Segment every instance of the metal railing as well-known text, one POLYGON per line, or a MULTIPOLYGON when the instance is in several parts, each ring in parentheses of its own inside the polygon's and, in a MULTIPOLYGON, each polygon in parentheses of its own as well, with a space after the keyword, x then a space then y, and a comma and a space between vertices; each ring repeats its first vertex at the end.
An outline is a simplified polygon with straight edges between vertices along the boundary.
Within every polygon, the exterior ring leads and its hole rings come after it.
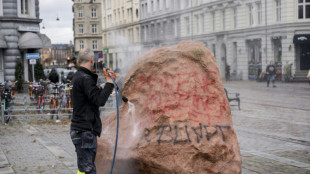
MULTIPOLYGON (((6 109, 4 108, 4 104, 2 101, 1 106, 1 118, 2 124, 5 124, 5 118, 8 117, 10 118, 15 117, 24 117, 28 119, 30 117, 39 117, 43 118, 47 116, 56 116, 56 118, 60 118, 63 116, 68 116, 72 115, 73 109, 71 108, 66 108, 62 106, 61 101, 57 108, 53 109, 46 106, 43 106, 39 108, 35 105, 32 104, 36 104, 36 102, 31 100, 32 99, 28 98, 24 95, 23 97, 14 97, 14 99, 10 102, 10 106, 6 109)), ((106 103, 104 107, 99 107, 100 115, 104 116, 114 112, 115 106, 115 99, 114 97, 110 97, 106 103)))

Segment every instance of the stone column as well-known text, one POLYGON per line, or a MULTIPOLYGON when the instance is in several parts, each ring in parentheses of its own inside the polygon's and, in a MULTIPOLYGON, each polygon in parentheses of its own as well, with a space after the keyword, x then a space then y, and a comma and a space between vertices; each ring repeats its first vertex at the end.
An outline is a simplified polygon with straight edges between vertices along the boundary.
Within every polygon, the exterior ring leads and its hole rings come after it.
POLYGON ((18 48, 18 44, 19 34, 16 29, 17 26, 12 22, 8 23, 3 23, 1 24, 2 32, 7 42, 8 48, 4 50, 4 59, 3 63, 4 67, 4 76, 5 74, 4 80, 11 81, 15 81, 15 68, 17 59, 21 60, 20 59, 21 57, 20 52, 18 48))

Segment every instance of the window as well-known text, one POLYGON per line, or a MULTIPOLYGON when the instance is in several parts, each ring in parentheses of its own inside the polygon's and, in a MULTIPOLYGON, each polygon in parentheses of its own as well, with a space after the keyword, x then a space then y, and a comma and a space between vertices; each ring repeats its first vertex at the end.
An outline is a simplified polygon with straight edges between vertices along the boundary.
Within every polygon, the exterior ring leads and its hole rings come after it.
POLYGON ((200 26, 199 15, 195 15, 196 25, 196 34, 200 34, 200 26))
POLYGON ((163 0, 162 3, 162 9, 165 10, 166 8, 166 0, 163 0))
POLYGON ((91 14, 92 18, 96 18, 97 17, 96 14, 96 9, 94 8, 92 9, 91 10, 91 14))
POLYGON ((258 20, 258 24, 262 24, 262 7, 261 2, 257 2, 257 12, 258 20))
POLYGON ((235 7, 234 10, 234 27, 236 30, 237 26, 237 7, 235 7))
MULTIPOLYGON (((137 40, 136 41, 139 41, 140 32, 140 28, 138 27, 136 27, 136 34, 137 40)), ((133 41, 135 42, 135 40, 133 41)))
POLYGON ((158 38, 156 39, 161 40, 161 36, 162 36, 161 32, 162 32, 161 24, 159 21, 157 24, 157 36, 158 38))
POLYGON ((148 35, 149 35, 148 26, 145 27, 145 33, 144 31, 145 36, 144 34, 145 38, 145 41, 148 41, 149 40, 148 35))
POLYGON ((107 0, 107 8, 110 9, 111 7, 111 0, 107 0))
POLYGON ((175 29, 176 35, 174 36, 179 37, 180 35, 180 30, 181 26, 180 28, 181 23, 180 25, 180 19, 176 19, 176 25, 175 29))
POLYGON ((185 17, 185 21, 186 29, 185 33, 187 36, 190 35, 190 22, 189 17, 185 17))
POLYGON ((144 12, 145 14, 144 9, 144 4, 142 4, 141 13, 141 18, 144 18, 144 12))
POLYGON ((148 9, 148 5, 149 4, 145 3, 145 15, 146 17, 149 12, 148 9))
POLYGON ((133 41, 133 29, 128 29, 128 37, 129 43, 133 43, 134 39, 133 41))
POLYGON ((189 0, 184 0, 184 8, 188 8, 190 5, 190 4, 189 0))
POLYGON ((213 29, 212 27, 213 32, 214 32, 216 28, 215 17, 215 13, 213 11, 212 16, 212 25, 213 29))
POLYGON ((83 17, 83 9, 81 7, 78 11, 78 17, 81 18, 83 17))
POLYGON ((150 10, 151 13, 154 12, 155 8, 154 10, 154 3, 155 2, 151 1, 151 12, 150 10))
POLYGON ((173 29, 174 37, 178 37, 177 23, 177 20, 173 20, 173 29))
POLYGON ((298 0, 298 19, 310 19, 310 0, 298 0))
POLYGON ((201 33, 204 33, 204 29, 205 31, 204 26, 204 14, 201 14, 200 21, 201 25, 200 23, 201 29, 201 33))
POLYGON ((29 13, 29 4, 28 0, 20 0, 20 10, 21 14, 26 15, 30 14, 29 13))
POLYGON ((165 8, 169 9, 170 7, 170 3, 169 5, 170 1, 166 0, 164 5, 165 7, 165 8))
MULTIPOLYGON (((0 0, 0 16, 3 16, 3 4, 2 0, 0 0)), ((0 65, 1 65, 1 64, 0 63, 0 65)))
POLYGON ((281 21, 281 0, 276 0, 276 21, 279 22, 281 21))
POLYGON ((225 18, 225 10, 223 10, 222 15, 222 29, 225 30, 226 29, 225 18))
POLYGON ((253 26, 254 22, 254 12, 253 14, 254 8, 252 4, 250 4, 248 5, 249 11, 249 22, 250 26, 253 26))
POLYGON ((156 11, 159 11, 160 10, 159 6, 160 8, 160 4, 159 0, 157 0, 156 9, 156 11))
POLYGON ((98 44, 97 40, 92 40, 92 46, 93 50, 97 50, 98 48, 98 44))
POLYGON ((82 40, 79 41, 80 45, 80 49, 83 49, 84 47, 84 41, 82 40))
POLYGON ((79 33, 82 34, 83 34, 83 24, 79 24, 78 27, 79 25, 79 33))
POLYGON ((97 24, 92 24, 92 34, 96 34, 97 32, 97 24))

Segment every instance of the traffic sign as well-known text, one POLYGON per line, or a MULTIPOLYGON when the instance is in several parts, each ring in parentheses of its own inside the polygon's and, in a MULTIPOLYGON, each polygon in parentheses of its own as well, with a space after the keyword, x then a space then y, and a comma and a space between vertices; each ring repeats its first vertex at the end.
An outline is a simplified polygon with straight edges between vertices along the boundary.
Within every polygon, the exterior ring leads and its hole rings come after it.
POLYGON ((36 64, 36 59, 29 59, 29 63, 33 65, 36 64))
POLYGON ((40 53, 26 53, 26 59, 40 59, 40 53))
POLYGON ((109 48, 104 48, 103 51, 106 55, 107 54, 109 53, 109 48))

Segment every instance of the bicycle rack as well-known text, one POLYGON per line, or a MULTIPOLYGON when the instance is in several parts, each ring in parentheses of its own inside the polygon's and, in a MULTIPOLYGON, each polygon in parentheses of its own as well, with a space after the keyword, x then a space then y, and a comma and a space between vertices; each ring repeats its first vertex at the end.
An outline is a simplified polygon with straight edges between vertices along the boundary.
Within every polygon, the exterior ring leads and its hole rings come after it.
MULTIPOLYGON (((36 106, 29 106, 35 102, 31 102, 31 100, 27 100, 27 97, 24 95, 22 99, 15 97, 14 101, 13 99, 11 105, 8 109, 4 109, 4 106, 2 102, 1 105, 1 118, 2 124, 5 124, 5 119, 4 121, 5 115, 6 117, 5 112, 7 112, 9 117, 24 117, 29 120, 29 117, 41 116, 41 118, 43 118, 51 115, 45 114, 48 112, 55 111, 54 116, 56 116, 59 118, 63 116, 68 116, 72 115, 73 109, 71 108, 63 108, 61 103, 56 109, 50 109, 45 106, 41 106, 41 108, 37 108, 36 106), (23 108, 18 110, 15 106, 14 108, 14 103, 17 104, 15 103, 23 104, 23 108), (23 112, 23 114, 15 114, 17 115, 11 114, 15 112, 23 112), (63 113, 60 111, 71 111, 68 113, 63 113), (38 112, 38 114, 34 114, 33 112, 38 112)), ((100 107, 99 110, 101 114, 103 110, 104 112, 103 116, 114 112, 115 106, 114 107, 115 99, 111 98, 109 98, 104 107, 100 107)))

